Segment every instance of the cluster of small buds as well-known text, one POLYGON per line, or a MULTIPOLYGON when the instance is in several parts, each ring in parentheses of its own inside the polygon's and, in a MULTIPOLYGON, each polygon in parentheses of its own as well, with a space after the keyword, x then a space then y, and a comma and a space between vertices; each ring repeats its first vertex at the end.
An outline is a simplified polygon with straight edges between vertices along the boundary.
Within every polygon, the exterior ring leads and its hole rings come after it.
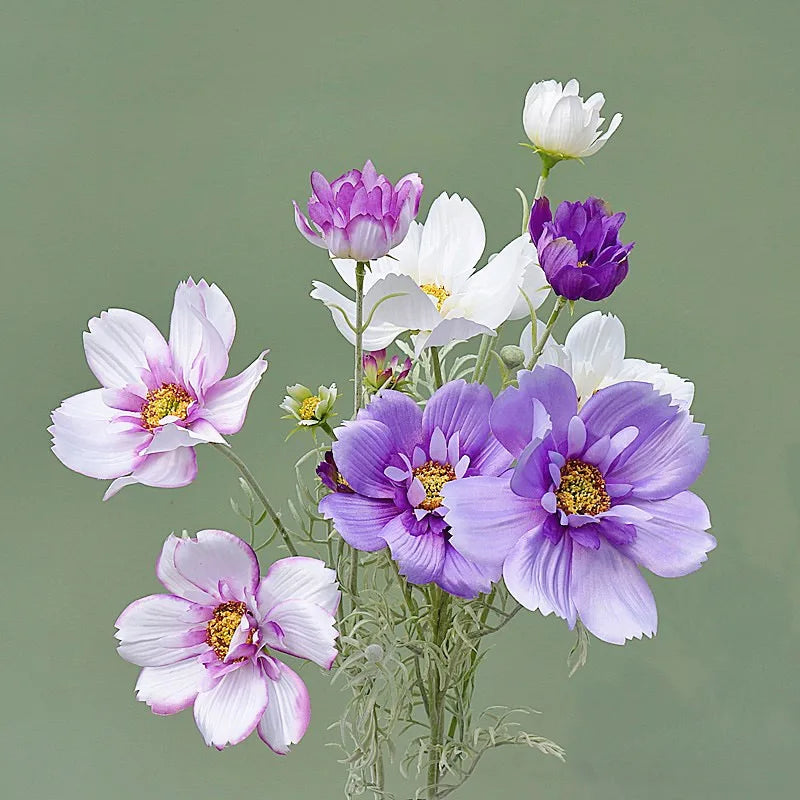
POLYGON ((327 387, 322 385, 318 387, 317 392, 313 393, 309 388, 301 384, 297 384, 287 387, 287 395, 279 407, 288 412, 283 418, 295 420, 298 427, 311 427, 329 424, 328 420, 334 415, 333 407, 339 394, 335 383, 327 387))
POLYGON ((412 362, 407 356, 402 362, 397 354, 387 361, 387 349, 365 353, 362 360, 364 371, 364 384, 368 391, 375 393, 382 389, 392 389, 402 391, 404 383, 412 368, 412 362))

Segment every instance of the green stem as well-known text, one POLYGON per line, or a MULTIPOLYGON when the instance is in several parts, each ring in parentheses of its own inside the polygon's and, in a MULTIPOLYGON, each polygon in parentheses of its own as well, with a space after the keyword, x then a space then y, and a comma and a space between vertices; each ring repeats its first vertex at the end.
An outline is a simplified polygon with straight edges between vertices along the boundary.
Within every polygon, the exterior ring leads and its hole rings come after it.
MULTIPOLYGON (((439 762, 443 743, 445 716, 445 694, 440 685, 440 675, 437 661, 432 658, 429 662, 429 687, 428 694, 430 733, 428 754, 427 787, 428 800, 436 800, 439 796, 439 762)), ((431 620, 433 645, 440 651, 447 629, 447 616, 449 596, 434 584, 431 588, 431 620)))
POLYGON ((434 377, 435 387, 437 389, 442 387, 444 382, 442 377, 442 373, 439 355, 439 347, 431 347, 430 351, 434 377))
POLYGON ((282 538, 286 547, 293 556, 299 555, 291 540, 288 532, 278 514, 273 508, 265 493, 243 460, 229 446, 218 443, 212 442, 211 445, 235 465, 244 479, 262 504, 282 538))
POLYGON ((547 164, 543 163, 541 173, 538 179, 537 185, 534 197, 534 201, 543 196, 545 185, 549 176, 550 168, 547 164))
POLYGON ((356 283, 356 308, 355 331, 354 378, 354 417, 361 407, 362 402, 363 386, 363 318, 364 280, 367 263, 358 261, 356 265, 355 275, 356 283))
POLYGON ((480 344, 472 377, 472 382, 479 382, 485 360, 487 359, 487 355, 491 344, 492 337, 487 334, 483 334, 481 338, 480 344))
POLYGON ((560 314, 567 302, 566 298, 559 296, 554 306, 543 333, 539 340, 530 360, 525 369, 532 370, 540 357, 545 345, 549 338, 560 314))

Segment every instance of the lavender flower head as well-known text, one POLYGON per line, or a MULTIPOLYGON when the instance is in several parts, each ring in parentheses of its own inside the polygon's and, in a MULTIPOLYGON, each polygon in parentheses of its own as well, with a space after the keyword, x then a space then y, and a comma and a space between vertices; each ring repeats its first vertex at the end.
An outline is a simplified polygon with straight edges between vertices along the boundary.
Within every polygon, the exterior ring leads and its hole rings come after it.
POLYGON ((333 447, 336 475, 331 472, 332 461, 326 460, 317 474, 334 492, 321 499, 319 510, 326 519, 332 519, 339 534, 355 549, 374 552, 388 546, 401 574, 414 584, 435 583, 455 596, 470 598, 489 591, 501 572, 498 565, 487 569, 464 557, 450 542, 450 529, 444 518, 447 511, 442 499, 442 487, 470 476, 498 476, 509 468, 512 456, 491 433, 488 414, 493 401, 490 389, 483 385, 455 380, 436 391, 423 410, 408 396, 396 391, 383 391, 352 421, 339 426, 333 447))
POLYGON ((329 183, 319 171, 311 173, 312 194, 307 206, 309 220, 294 201, 295 221, 299 231, 312 244, 327 249, 333 257, 366 262, 382 257, 405 239, 411 222, 418 212, 423 185, 419 175, 415 173, 404 176, 394 185, 382 174, 377 173, 373 164, 368 159, 362 171, 353 169, 329 183))
POLYGON ((550 365, 519 373, 519 388, 507 388, 495 401, 490 416, 492 432, 518 460, 511 477, 471 477, 442 487, 454 548, 488 570, 501 565, 507 590, 526 608, 566 619, 571 628, 579 618, 589 631, 606 642, 622 644, 628 639, 654 635, 658 624, 654 597, 639 569, 641 565, 662 578, 683 576, 699 568, 715 545, 706 504, 688 488, 700 474, 707 460, 708 444, 701 424, 648 383, 627 381, 599 390, 578 411, 576 386, 566 372, 550 365))
POLYGON ((618 236, 626 217, 625 213, 612 214, 605 202, 593 196, 582 202, 561 202, 553 218, 547 197, 541 197, 534 204, 531 211, 529 229, 532 241, 536 245, 540 263, 549 283, 557 294, 569 300, 585 299, 595 301, 607 298, 628 274, 627 256, 635 243, 622 244, 618 236))

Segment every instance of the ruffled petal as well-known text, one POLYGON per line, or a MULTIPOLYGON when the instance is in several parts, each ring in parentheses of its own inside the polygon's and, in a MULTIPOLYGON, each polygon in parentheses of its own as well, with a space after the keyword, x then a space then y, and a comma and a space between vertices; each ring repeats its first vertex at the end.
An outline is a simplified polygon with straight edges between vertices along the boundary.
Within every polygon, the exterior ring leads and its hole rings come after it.
POLYGON ((192 705, 196 698, 205 676, 206 669, 198 658, 190 658, 176 663, 153 667, 144 667, 141 671, 135 687, 137 699, 147 704, 154 713, 162 715, 174 714, 192 705))
POLYGON ((564 345, 570 356, 572 368, 571 373, 579 397, 585 401, 602 385, 605 378, 620 371, 625 354, 625 331, 621 322, 616 316, 595 311, 579 319, 568 332, 564 345))
POLYGON ((332 519, 336 530, 350 546, 362 551, 376 551, 384 548, 386 543, 381 533, 384 526, 400 513, 392 500, 384 499, 374 499, 351 493, 333 493, 323 498, 319 505, 319 511, 325 519, 332 519))
POLYGON ((335 570, 328 568, 321 559, 296 556, 281 559, 273 563, 262 578, 257 593, 257 604, 263 614, 280 602, 292 599, 305 601, 320 606, 330 614, 334 614, 338 608, 340 597, 340 592, 335 570))
POLYGON ((601 541, 600 548, 593 550, 577 545, 573 547, 571 586, 571 595, 580 619, 589 631, 601 640, 615 644, 624 644, 628 639, 654 636, 657 628, 657 612, 652 592, 634 562, 605 541, 601 541))
POLYGON ((652 384, 659 393, 670 395, 674 404, 685 410, 689 409, 694 397, 694 386, 692 382, 670 373, 667 369, 658 364, 648 362, 638 359, 626 358, 617 372, 608 377, 604 385, 625 381, 642 381, 652 384))
POLYGON ((196 303, 202 308, 206 317, 217 330, 227 350, 229 350, 235 337, 236 327, 235 313, 227 297, 216 284, 208 284, 203 278, 196 284, 191 277, 186 280, 187 290, 193 293, 200 302, 196 303))
POLYGON ((84 347, 89 367, 104 387, 122 389, 130 385, 142 385, 141 372, 149 368, 148 360, 153 363, 170 363, 170 353, 163 336, 153 323, 141 315, 125 309, 111 309, 88 322, 89 332, 83 335, 84 347))
POLYGON ((221 381, 211 387, 205 395, 202 412, 205 419, 210 422, 220 434, 233 434, 238 432, 244 423, 251 395, 259 383, 268 366, 266 356, 269 351, 264 350, 250 366, 238 375, 221 381))
POLYGON ((273 658, 272 663, 277 674, 277 679, 269 679, 268 685, 269 703, 258 725, 258 735, 276 754, 284 755, 288 753, 291 745, 300 742, 310 722, 311 709, 308 691, 302 679, 288 667, 273 658))
POLYGON ((268 696, 267 679, 258 664, 253 661, 246 661, 236 669, 226 673, 213 689, 198 694, 194 704, 194 715, 195 721, 207 745, 222 749, 228 744, 238 744, 250 735, 261 719, 268 705, 268 696))
POLYGON ((184 598, 198 604, 213 605, 217 603, 217 595, 209 593, 185 577, 177 568, 175 564, 175 552, 188 540, 171 534, 166 539, 156 565, 156 574, 159 580, 168 592, 179 597, 184 598))
POLYGON ((294 656, 312 661, 325 669, 330 669, 337 655, 335 641, 338 635, 333 615, 319 605, 298 599, 290 599, 279 603, 268 610, 260 628, 264 636, 264 641, 268 647, 294 656))

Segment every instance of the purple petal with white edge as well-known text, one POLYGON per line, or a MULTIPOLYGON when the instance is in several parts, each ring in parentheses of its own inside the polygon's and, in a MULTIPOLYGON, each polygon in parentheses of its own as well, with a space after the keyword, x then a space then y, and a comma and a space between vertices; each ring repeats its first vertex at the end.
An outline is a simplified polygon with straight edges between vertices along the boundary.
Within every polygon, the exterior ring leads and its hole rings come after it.
POLYGON ((156 574, 159 580, 168 592, 197 604, 210 605, 216 604, 216 597, 185 578, 178 570, 175 564, 175 551, 182 546, 187 540, 171 534, 166 539, 156 565, 156 574))
POLYGON ((657 628, 657 612, 652 592, 634 562, 611 545, 602 541, 599 550, 591 550, 578 546, 573 547, 571 586, 571 594, 580 619, 587 629, 599 639, 614 644, 624 644, 628 639, 654 636, 657 628))
POLYGON ((411 456, 415 447, 421 443, 422 412, 418 405, 409 396, 397 391, 388 390, 383 392, 372 400, 367 407, 359 411, 358 420, 370 419, 384 424, 390 431, 396 445, 396 451, 411 456))
POLYGON ((337 655, 335 641, 338 635, 333 615, 320 606, 304 600, 290 599, 279 603, 270 609, 261 628, 264 643, 270 648, 312 661, 325 669, 330 669, 337 655))
POLYGON ((355 421, 345 423, 336 429, 337 440, 333 442, 332 448, 335 461, 341 474, 356 493, 377 499, 394 497, 395 485, 385 476, 384 471, 397 452, 397 443, 389 427, 381 422, 368 419, 360 419, 355 421))
POLYGON ((174 714, 192 705, 198 694, 200 686, 204 678, 205 668, 197 658, 190 658, 176 663, 153 667, 145 667, 141 670, 135 686, 136 696, 138 700, 146 703, 153 713, 161 715, 174 714))
POLYGON ((383 549, 387 545, 381 534, 383 527, 400 513, 392 500, 385 499, 381 500, 348 493, 334 493, 324 497, 319 503, 319 511, 325 519, 332 519, 336 530, 351 547, 369 552, 383 549))
POLYGON ((327 567, 323 561, 313 558, 297 556, 280 559, 273 563, 262 578, 257 593, 257 604, 262 614, 266 614, 277 603, 292 599, 315 603, 331 614, 335 613, 339 605, 340 593, 335 570, 327 567))
POLYGON ((451 543, 463 556, 481 566, 499 568, 510 550, 520 537, 537 526, 545 515, 538 502, 514 494, 510 488, 508 478, 484 476, 476 476, 448 482, 442 488, 444 503, 448 510, 444 520, 451 526, 451 543))
POLYGON ((681 411, 671 420, 665 423, 645 439, 638 439, 621 457, 620 461, 613 465, 608 474, 610 481, 632 483, 634 496, 646 499, 664 499, 687 489, 701 473, 707 460, 709 449, 708 438, 703 435, 704 426, 693 421, 687 411, 681 411))
POLYGON ((574 626, 577 612, 570 592, 573 545, 570 536, 563 536, 555 544, 537 529, 525 535, 512 549, 503 565, 503 577, 510 594, 523 606, 530 610, 539 610, 545 617, 551 613, 567 621, 571 630, 574 626))
POLYGON ((707 553, 716 547, 716 539, 706 531, 711 525, 707 507, 700 497, 687 490, 668 499, 654 501, 634 500, 630 503, 650 515, 650 520, 636 522, 636 539, 622 550, 636 562, 660 577, 679 577, 697 570, 707 559, 707 553))
POLYGON ((335 256, 367 262, 384 256, 390 250, 390 245, 386 230, 382 222, 369 215, 357 215, 347 223, 346 230, 348 245, 346 252, 331 251, 335 256))
POLYGON ((218 382, 206 392, 202 411, 204 418, 208 421, 222 434, 233 434, 238 432, 244 423, 251 395, 259 383, 268 366, 266 356, 269 351, 265 349, 251 365, 238 375, 218 382))
POLYGON ((196 283, 191 277, 186 280, 186 286, 198 296, 204 310, 205 315, 218 332, 227 350, 229 350, 235 337, 236 321, 233 309, 227 297, 217 285, 213 283, 209 285, 206 280, 202 279, 196 283))
POLYGON ((183 384, 191 388, 200 396, 223 377, 228 367, 228 352, 220 333, 206 315, 205 307, 202 297, 196 292, 196 288, 182 281, 176 289, 170 325, 169 347, 173 358, 173 365, 183 384))
POLYGON ((148 368, 148 355, 151 360, 169 363, 170 353, 163 336, 153 323, 141 315, 125 309, 110 309, 88 323, 89 332, 83 334, 84 347, 89 367, 104 387, 122 389, 129 385, 141 386, 141 371, 148 368))
POLYGON ((275 659, 272 662, 277 673, 277 678, 267 678, 269 701, 266 709, 258 725, 258 735, 276 754, 285 755, 289 752, 290 746, 301 740, 310 722, 311 709, 308 691, 302 679, 288 667, 275 659))
POLYGON ((114 496, 124 486, 137 483, 156 488, 179 488, 187 485, 193 481, 197 473, 197 463, 194 448, 179 448, 170 452, 150 454, 144 457, 131 475, 119 478, 111 484, 104 495, 102 500, 107 500, 114 496))
POLYGON ((174 552, 174 562, 177 569, 184 577, 214 597, 220 597, 219 585, 225 582, 238 600, 254 595, 258 587, 259 579, 259 567, 257 558, 251 547, 234 535, 220 530, 200 530, 195 538, 182 540, 174 552))
POLYGON ((318 231, 311 226, 306 216, 301 212, 297 203, 293 201, 295 223, 300 233, 312 244, 321 248, 327 248, 325 241, 318 231))
POLYGON ((194 715, 195 721, 206 744, 221 750, 228 744, 238 744, 250 735, 261 719, 268 705, 268 688, 267 679, 256 662, 247 660, 236 669, 227 673, 212 690, 198 694, 194 704, 194 715))
POLYGON ((473 474, 498 475, 510 466, 512 457, 494 437, 489 424, 489 415, 494 399, 490 390, 486 385, 459 380, 447 383, 435 392, 425 407, 422 424, 424 438, 429 439, 438 427, 449 441, 458 435, 458 452, 470 457, 470 469, 473 474))
POLYGON ((208 648, 205 642, 205 623, 211 616, 208 609, 172 595, 152 595, 131 603, 122 613, 116 621, 119 655, 125 660, 140 666, 158 666, 174 663, 199 654, 208 648), (198 627, 203 631, 202 644, 195 643, 189 632, 198 627))
POLYGON ((437 579, 443 565, 445 550, 445 540, 440 534, 426 533, 416 536, 411 535, 414 518, 412 512, 406 512, 393 520, 384 527, 382 534, 390 548, 393 559, 397 562, 400 573, 406 577, 409 582, 422 585, 437 579))
POLYGON ((140 460, 138 453, 151 437, 151 433, 133 422, 118 420, 119 412, 106 406, 103 400, 103 390, 95 389, 66 399, 52 414, 53 425, 47 429, 52 436, 54 454, 67 467, 87 476, 101 479, 116 478, 131 472, 140 460))
POLYGON ((491 589, 492 583, 500 578, 500 569, 481 567, 468 560, 447 542, 441 570, 435 581, 439 586, 450 594, 467 599, 471 599, 482 593, 488 593, 491 589))

